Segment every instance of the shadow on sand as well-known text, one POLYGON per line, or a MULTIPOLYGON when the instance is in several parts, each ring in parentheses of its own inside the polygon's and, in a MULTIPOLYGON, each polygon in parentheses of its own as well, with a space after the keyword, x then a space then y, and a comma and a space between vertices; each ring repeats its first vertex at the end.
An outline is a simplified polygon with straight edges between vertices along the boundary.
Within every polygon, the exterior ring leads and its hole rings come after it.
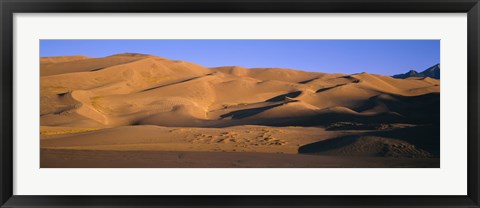
MULTIPOLYGON (((298 152, 304 154, 319 154, 344 148, 356 142, 363 137, 372 137, 385 139, 388 143, 388 140, 398 140, 403 141, 415 146, 415 147, 428 152, 434 157, 439 157, 440 153, 440 132, 439 125, 419 126, 389 130, 384 130, 357 134, 353 135, 343 136, 325 140, 312 143, 299 147, 298 152)), ((376 156, 381 156, 382 152, 381 152, 376 156)))

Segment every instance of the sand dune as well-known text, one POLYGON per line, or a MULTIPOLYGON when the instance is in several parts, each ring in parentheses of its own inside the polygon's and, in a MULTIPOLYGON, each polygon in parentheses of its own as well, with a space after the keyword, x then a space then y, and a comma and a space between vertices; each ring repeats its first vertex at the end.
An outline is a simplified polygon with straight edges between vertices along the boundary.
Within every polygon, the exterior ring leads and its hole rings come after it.
POLYGON ((320 153, 336 155, 361 156, 365 157, 366 156, 374 157, 378 156, 383 157, 400 157, 427 158, 432 156, 431 154, 424 150, 419 149, 409 143, 399 140, 388 138, 361 136, 346 136, 343 137, 322 141, 304 146, 298 149, 300 153, 320 153))
POLYGON ((56 63, 67 62, 79 60, 89 59, 91 57, 83 56, 58 56, 54 57, 42 57, 40 58, 40 62, 43 66, 45 63, 45 67, 47 64, 56 63))
POLYGON ((59 149, 109 151, 153 151, 254 152, 296 154, 300 153, 368 157, 437 157, 438 138, 431 138, 419 148, 414 140, 394 138, 388 134, 381 136, 364 136, 365 131, 374 132, 418 126, 435 126, 439 124, 440 81, 432 78, 419 78, 397 79, 387 76, 364 73, 350 75, 309 72, 279 68, 257 68, 251 69, 235 66, 208 68, 192 63, 148 55, 127 53, 100 58, 91 58, 82 56, 62 57, 45 57, 40 60, 41 84, 40 99, 41 145, 42 149, 59 149), (386 129, 370 128, 374 126, 387 126, 386 129), (272 129, 284 133, 279 134, 271 133, 272 129), (262 135, 262 128, 271 129, 262 135))

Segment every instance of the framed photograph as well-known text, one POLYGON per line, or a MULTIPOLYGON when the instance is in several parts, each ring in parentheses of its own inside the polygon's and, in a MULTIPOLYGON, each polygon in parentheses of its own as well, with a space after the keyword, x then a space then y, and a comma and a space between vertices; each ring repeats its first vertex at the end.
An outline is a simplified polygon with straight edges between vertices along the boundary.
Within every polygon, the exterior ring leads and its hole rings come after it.
POLYGON ((1 81, 1 207, 213 207, 390 207, 479 207, 478 101, 479 97, 479 0, 385 1, 353 0, 332 1, 314 0, 310 1, 268 0, 250 1, 168 0, 18 1, 2 0, 1 5, 2 24, 0 61, 2 66, 1 81))

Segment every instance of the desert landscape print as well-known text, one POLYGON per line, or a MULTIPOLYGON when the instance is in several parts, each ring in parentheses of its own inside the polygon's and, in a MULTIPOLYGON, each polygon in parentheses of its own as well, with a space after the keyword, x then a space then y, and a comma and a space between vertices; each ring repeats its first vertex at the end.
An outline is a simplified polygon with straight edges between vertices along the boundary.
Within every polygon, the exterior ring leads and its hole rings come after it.
POLYGON ((40 133, 40 168, 440 168, 440 40, 40 40, 40 133))

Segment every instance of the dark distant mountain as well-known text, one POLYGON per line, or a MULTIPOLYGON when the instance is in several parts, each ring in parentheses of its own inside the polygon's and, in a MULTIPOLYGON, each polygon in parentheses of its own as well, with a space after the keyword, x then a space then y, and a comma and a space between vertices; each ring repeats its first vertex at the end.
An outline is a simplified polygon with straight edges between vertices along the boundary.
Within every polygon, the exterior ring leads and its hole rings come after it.
POLYGON ((398 74, 391 77, 402 79, 405 79, 411 77, 428 77, 436 79, 440 79, 440 64, 437 64, 421 72, 420 73, 414 70, 410 70, 409 72, 402 74, 398 74))
POLYGON ((399 74, 392 76, 395 78, 399 78, 403 79, 411 77, 424 77, 423 75, 414 70, 410 70, 409 72, 403 74, 399 74))
POLYGON ((420 73, 426 76, 427 77, 435 78, 436 79, 440 79, 440 64, 437 64, 429 68, 422 72, 420 73))

